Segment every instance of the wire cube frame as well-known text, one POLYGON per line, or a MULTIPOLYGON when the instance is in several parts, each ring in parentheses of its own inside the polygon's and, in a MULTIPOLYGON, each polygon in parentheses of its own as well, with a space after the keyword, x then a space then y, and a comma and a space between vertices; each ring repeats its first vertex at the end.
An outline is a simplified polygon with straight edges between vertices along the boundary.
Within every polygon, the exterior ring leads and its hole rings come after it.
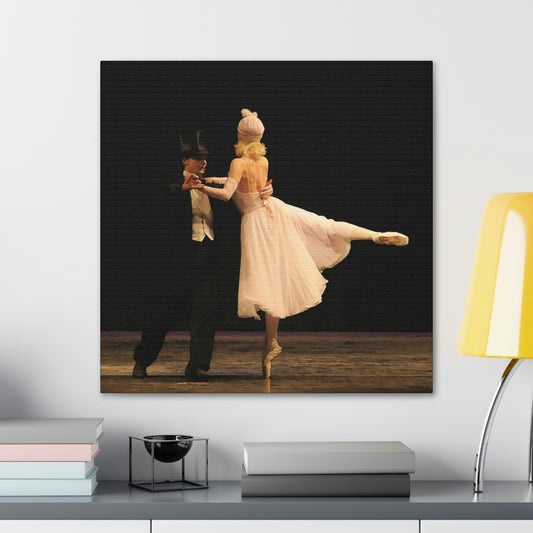
POLYGON ((129 436, 129 485, 152 492, 192 490, 205 489, 209 487, 208 480, 208 439, 202 438, 189 438, 185 439, 181 438, 160 440, 152 438, 129 436), (195 442, 203 445, 203 454, 205 458, 205 462, 203 462, 203 476, 199 479, 192 481, 186 479, 186 455, 175 462, 181 464, 181 468, 177 467, 181 475, 176 479, 172 479, 160 480, 156 479, 156 462, 155 451, 157 443, 171 444, 184 442, 191 443, 191 450, 195 442), (150 450, 151 464, 150 479, 145 479, 141 480, 135 479, 134 470, 133 450, 135 442, 143 443, 143 447, 150 450))

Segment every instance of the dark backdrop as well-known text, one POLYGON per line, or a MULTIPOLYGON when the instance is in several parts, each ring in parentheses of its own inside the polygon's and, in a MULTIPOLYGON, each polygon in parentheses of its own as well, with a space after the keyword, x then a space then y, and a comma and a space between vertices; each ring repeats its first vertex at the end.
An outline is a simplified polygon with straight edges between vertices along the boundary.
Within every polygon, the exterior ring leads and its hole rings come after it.
MULTIPOLYGON (((323 273, 329 281, 322 304, 282 323, 283 330, 384 331, 432 331, 432 63, 427 61, 161 61, 103 61, 101 69, 101 330, 142 330, 149 289, 149 277, 153 274, 159 245, 158 191, 182 171, 178 139, 180 132, 196 129, 208 130, 210 153, 207 176, 225 176, 232 157, 241 107, 257 111, 266 128, 264 139, 276 196, 286 202, 323 215, 380 231, 395 230, 410 235, 410 244, 403 248, 380 246, 367 242, 352 242, 352 253, 338 266, 323 273)), ((239 216, 234 206, 228 202, 216 222, 217 236, 223 232, 225 253, 221 255, 219 268, 223 279, 221 329, 244 330, 264 328, 252 319, 237 319, 236 313, 239 249, 239 216)), ((177 323, 176 330, 187 326, 177 323)))

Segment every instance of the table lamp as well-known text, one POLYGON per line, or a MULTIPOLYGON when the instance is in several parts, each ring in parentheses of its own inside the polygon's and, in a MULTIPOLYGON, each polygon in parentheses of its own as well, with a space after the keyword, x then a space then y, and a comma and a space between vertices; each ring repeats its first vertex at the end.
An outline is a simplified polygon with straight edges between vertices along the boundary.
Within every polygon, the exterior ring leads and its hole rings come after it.
MULTIPOLYGON (((479 356, 511 358, 503 373, 489 408, 482 432, 474 469, 474 493, 483 492, 485 458, 490 432, 499 403, 510 379, 523 359, 533 359, 533 193, 508 193, 496 195, 490 198, 483 211, 466 304, 457 349, 459 354, 479 356)), ((530 437, 529 482, 533 482, 533 422, 530 437)))

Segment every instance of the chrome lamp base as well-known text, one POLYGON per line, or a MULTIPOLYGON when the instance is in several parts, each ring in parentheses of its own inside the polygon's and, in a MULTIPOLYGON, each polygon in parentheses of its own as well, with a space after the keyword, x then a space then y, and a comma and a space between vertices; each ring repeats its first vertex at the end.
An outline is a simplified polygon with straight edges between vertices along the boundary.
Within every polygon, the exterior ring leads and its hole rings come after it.
MULTIPOLYGON (((498 407, 504 392, 512 376, 524 359, 511 359, 503 373, 489 408, 483 428, 474 468, 474 476, 473 480, 475 493, 482 493, 484 486, 484 472, 485 460, 490 433, 498 407)), ((533 418, 532 423, 530 437, 529 460, 529 482, 533 482, 533 418)))

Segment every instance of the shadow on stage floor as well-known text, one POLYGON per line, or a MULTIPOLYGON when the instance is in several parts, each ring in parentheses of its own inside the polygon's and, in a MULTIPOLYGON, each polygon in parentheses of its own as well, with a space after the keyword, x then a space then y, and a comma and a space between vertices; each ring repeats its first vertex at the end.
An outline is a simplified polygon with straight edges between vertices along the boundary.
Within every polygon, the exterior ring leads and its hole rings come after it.
POLYGON ((140 332, 101 332, 101 392, 108 393, 394 393, 432 393, 432 333, 398 333, 324 332, 300 333, 280 332, 279 340, 284 352, 272 363, 272 378, 263 379, 261 367, 261 354, 264 334, 253 332, 217 332, 208 382, 189 382, 183 375, 188 359, 188 332, 173 332, 168 335, 157 361, 148 368, 148 378, 140 379, 131 377, 133 365, 132 352, 140 337, 140 332))

